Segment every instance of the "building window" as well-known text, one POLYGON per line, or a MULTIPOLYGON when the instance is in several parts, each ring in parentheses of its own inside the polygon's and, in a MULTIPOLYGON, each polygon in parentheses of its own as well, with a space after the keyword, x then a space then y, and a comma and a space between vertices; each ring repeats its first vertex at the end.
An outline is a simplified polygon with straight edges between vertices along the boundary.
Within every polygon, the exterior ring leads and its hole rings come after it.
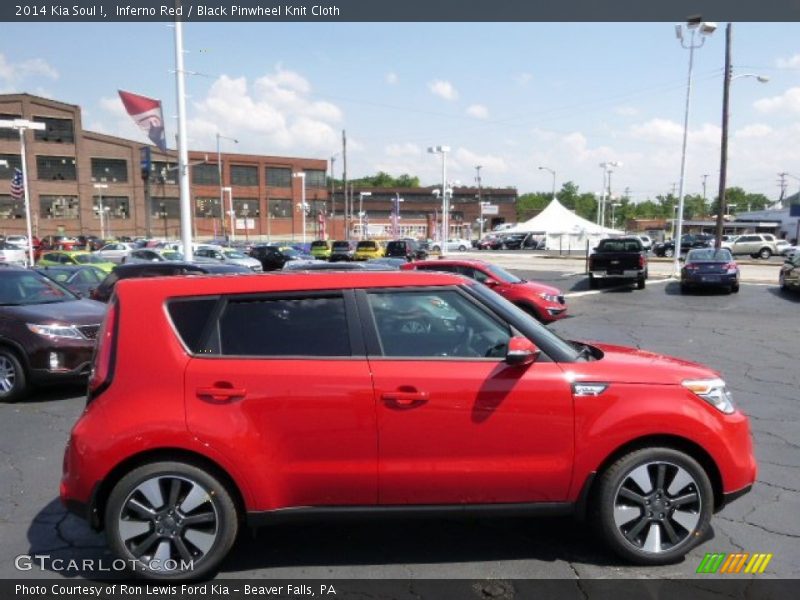
POLYGON ((154 161, 152 164, 152 168, 150 176, 150 182, 160 184, 177 184, 178 170, 176 163, 160 161, 154 161))
POLYGON ((231 184, 238 186, 253 186, 257 187, 259 184, 258 171, 258 167, 254 166, 231 165, 230 170, 231 184))
MULTIPOLYGON (((0 140, 19 140, 19 135, 17 130, 11 129, 0 129, 0 140)), ((0 120, 11 120, 20 119, 22 115, 6 114, 0 114, 0 120)))
POLYGON ((79 219, 79 207, 78 198, 74 196, 40 195, 40 218, 47 219, 79 219))
POLYGON ((199 185, 219 185, 219 177, 218 166, 215 164, 199 164, 192 167, 192 183, 199 185))
POLYGON ((21 159, 20 155, 8 154, 0 154, 0 180, 9 180, 13 177, 14 169, 21 169, 21 159), (3 164, 3 161, 8 164, 3 164))
POLYGON ((33 120, 39 123, 44 123, 46 128, 43 130, 34 130, 34 139, 38 141, 62 143, 74 143, 74 132, 73 121, 70 119, 66 119, 50 117, 34 117, 33 120))
POLYGON ((178 219, 180 216, 180 211, 179 198, 175 197, 152 197, 152 217, 155 219, 178 219))
POLYGON ((99 218, 99 211, 101 202, 106 217, 112 219, 130 219, 130 207, 129 198, 125 196, 99 196, 95 195, 92 199, 92 205, 95 218, 99 218))
POLYGON ((242 218, 249 217, 257 217, 260 213, 259 206, 259 202, 257 198, 234 198, 233 203, 233 207, 235 215, 242 218))
POLYGON ((292 218, 292 201, 289 199, 270 199, 268 204, 269 206, 269 213, 272 218, 292 218))
POLYGON ((102 182, 127 182, 128 178, 127 161, 120 159, 91 158, 91 180, 102 182))
POLYGON ((326 171, 322 170, 305 170, 306 187, 311 188, 327 188, 326 171))
POLYGON ((77 177, 76 162, 74 157, 52 156, 36 156, 38 180, 56 180, 75 181, 77 177))
POLYGON ((12 199, 9 194, 2 194, 0 197, 0 219, 25 219, 24 201, 12 199))
POLYGON ((218 197, 199 197, 195 199, 195 218, 221 218, 220 201, 218 197))
POLYGON ((266 167, 266 182, 267 186, 274 187, 291 188, 292 172, 291 168, 266 167))

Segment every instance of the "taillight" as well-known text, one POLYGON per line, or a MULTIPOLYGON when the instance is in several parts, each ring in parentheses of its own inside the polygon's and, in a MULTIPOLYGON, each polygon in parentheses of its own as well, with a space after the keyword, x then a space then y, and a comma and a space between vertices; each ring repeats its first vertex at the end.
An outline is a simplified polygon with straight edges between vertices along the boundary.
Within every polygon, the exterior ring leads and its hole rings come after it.
POLYGON ((734 271, 738 268, 735 262, 732 262, 725 265, 724 264, 724 269, 727 271, 734 271))
POLYGON ((644 268, 645 266, 645 256, 640 254, 639 257, 639 263, 638 261, 639 268, 644 268))
POLYGON ((92 369, 88 385, 87 404, 95 398, 109 386, 113 377, 116 349, 116 336, 118 325, 118 301, 114 297, 109 306, 97 337, 94 353, 92 369))

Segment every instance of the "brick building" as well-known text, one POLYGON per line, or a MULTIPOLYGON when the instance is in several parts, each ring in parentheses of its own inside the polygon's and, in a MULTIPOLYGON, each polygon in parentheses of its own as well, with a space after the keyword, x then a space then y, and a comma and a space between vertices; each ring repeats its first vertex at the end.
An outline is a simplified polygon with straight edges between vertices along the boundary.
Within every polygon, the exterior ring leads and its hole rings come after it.
MULTIPOLYGON (((104 236, 132 236, 179 237, 180 218, 177 154, 151 147, 152 169, 148 182, 142 180, 140 169, 140 149, 147 144, 82 129, 81 107, 27 94, 1 94, 0 99, 0 120, 21 118, 44 123, 45 131, 26 131, 26 156, 33 233, 39 237, 54 234, 79 235, 101 235, 101 211, 104 236)), ((220 185, 216 151, 189 151, 192 228, 196 238, 218 237, 230 232, 230 212, 234 212, 235 236, 262 239, 299 239, 302 235, 302 187, 305 180, 307 239, 314 239, 324 231, 329 238, 342 238, 349 225, 351 237, 359 237, 362 229, 372 237, 389 237, 394 232, 421 238, 434 237, 442 206, 431 188, 353 190, 352 219, 346 222, 342 189, 337 189, 331 203, 326 160, 318 159, 222 153, 222 185, 220 185), (398 193, 402 199, 398 229, 392 229, 392 200, 398 193), (363 217, 358 219, 360 197, 363 217), (305 178, 292 176, 304 171, 305 178)), ((15 168, 21 167, 19 135, 15 130, 0 129, 0 164, 0 235, 26 233, 24 202, 12 199, 9 185, 15 168)), ((476 188, 455 188, 451 209, 451 237, 477 230, 479 211, 476 188)), ((515 222, 516 189, 482 189, 480 198, 494 206, 486 217, 486 229, 500 222, 515 222)))

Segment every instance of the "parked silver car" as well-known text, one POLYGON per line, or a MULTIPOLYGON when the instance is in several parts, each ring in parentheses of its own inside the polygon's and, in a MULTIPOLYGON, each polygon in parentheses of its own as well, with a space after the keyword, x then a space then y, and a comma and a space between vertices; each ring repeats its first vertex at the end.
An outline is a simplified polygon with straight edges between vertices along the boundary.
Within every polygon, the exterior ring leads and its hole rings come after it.
POLYGON ((262 272, 263 268, 260 261, 247 255, 236 249, 217 246, 200 246, 194 252, 194 256, 198 259, 209 259, 221 262, 221 263, 238 265, 246 267, 255 272, 262 272))
POLYGON ((104 246, 93 254, 102 258, 107 262, 112 262, 117 264, 121 264, 124 258, 130 254, 135 248, 132 244, 121 242, 111 243, 104 246))

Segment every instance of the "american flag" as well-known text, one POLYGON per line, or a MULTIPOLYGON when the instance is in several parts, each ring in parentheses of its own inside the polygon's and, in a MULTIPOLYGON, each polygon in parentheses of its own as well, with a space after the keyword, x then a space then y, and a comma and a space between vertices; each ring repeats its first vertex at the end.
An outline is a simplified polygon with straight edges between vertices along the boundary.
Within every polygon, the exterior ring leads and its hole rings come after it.
POLYGON ((24 195, 24 187, 23 176, 22 172, 19 168, 15 168, 13 177, 11 181, 10 189, 11 197, 16 200, 22 199, 24 195))

